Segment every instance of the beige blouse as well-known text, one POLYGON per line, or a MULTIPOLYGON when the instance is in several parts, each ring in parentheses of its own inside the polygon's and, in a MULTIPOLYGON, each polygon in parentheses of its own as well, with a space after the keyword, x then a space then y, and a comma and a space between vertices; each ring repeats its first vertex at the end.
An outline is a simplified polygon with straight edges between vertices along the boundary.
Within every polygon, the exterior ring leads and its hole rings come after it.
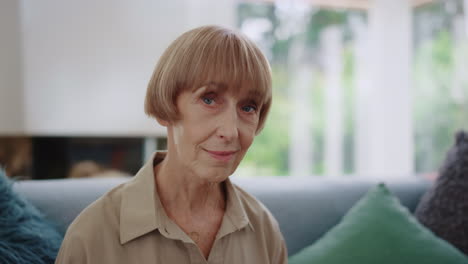
POLYGON ((113 189, 86 208, 74 221, 69 227, 57 257, 56 263, 72 264, 76 263, 85 264, 103 264, 156 263, 181 264, 185 263, 262 264, 270 263, 274 264, 287 263, 287 250, 277 222, 263 204, 227 179, 226 183, 227 199, 226 210, 219 230, 207 261, 192 239, 173 221, 168 217, 160 201, 155 184, 153 166, 164 158, 164 153, 156 153, 151 160, 144 165, 133 179, 113 189))

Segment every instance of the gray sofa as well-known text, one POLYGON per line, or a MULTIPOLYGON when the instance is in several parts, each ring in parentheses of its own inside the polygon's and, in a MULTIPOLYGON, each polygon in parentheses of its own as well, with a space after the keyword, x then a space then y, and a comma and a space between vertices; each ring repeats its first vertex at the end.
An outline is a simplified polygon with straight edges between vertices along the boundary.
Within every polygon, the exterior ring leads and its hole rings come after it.
MULTIPOLYGON (((283 233, 288 247, 289 256, 315 241, 328 230, 338 223, 342 217, 366 191, 380 181, 361 178, 326 178, 320 177, 298 178, 239 178, 234 177, 233 181, 262 201, 276 217, 283 233)), ((127 180, 126 178, 101 178, 97 179, 75 179, 53 180, 21 181, 15 183, 13 188, 22 194, 44 213, 46 217, 54 221, 64 231, 71 222, 86 206, 113 187, 127 180)), ((430 185, 428 181, 413 176, 402 179, 392 179, 385 182, 390 189, 410 211, 414 210, 421 196, 430 185)))

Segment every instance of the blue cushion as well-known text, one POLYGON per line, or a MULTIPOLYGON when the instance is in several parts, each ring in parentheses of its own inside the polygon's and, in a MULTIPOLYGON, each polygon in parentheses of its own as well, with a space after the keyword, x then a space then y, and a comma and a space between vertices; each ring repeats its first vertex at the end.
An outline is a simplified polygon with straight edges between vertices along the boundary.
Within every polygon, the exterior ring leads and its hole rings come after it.
POLYGON ((12 190, 12 181, 6 177, 5 172, 0 169, 0 263, 31 264, 53 263, 54 262, 63 237, 54 227, 50 222, 46 221, 40 212, 25 199, 12 190))

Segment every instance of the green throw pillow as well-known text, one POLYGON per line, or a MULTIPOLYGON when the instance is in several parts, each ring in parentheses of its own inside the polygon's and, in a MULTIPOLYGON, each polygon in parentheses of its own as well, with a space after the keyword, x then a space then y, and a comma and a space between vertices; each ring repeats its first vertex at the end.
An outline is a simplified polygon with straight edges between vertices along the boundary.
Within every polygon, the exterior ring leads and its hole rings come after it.
POLYGON ((430 264, 468 264, 468 258, 462 253, 445 241, 437 237, 430 231, 419 223, 411 214, 390 192, 383 183, 373 188, 359 201, 353 207, 344 217, 340 223, 329 231, 314 244, 304 249, 289 259, 289 264, 355 264, 384 264, 388 263, 397 264, 413 263, 430 264))

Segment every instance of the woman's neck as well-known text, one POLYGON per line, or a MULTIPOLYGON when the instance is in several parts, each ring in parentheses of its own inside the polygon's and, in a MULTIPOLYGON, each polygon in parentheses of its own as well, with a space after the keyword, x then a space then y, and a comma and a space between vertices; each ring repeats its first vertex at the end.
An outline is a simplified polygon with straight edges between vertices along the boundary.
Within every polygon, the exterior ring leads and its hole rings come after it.
POLYGON ((168 214, 175 212, 179 214, 183 212, 190 215, 213 212, 213 211, 224 210, 226 202, 225 193, 222 183, 213 183, 204 181, 195 175, 193 175, 189 172, 182 171, 180 167, 170 166, 166 159, 154 167, 154 171, 156 187, 162 204, 168 214))
POLYGON ((180 168, 168 166, 167 158, 154 167, 155 182, 162 206, 167 214, 198 246, 206 259, 208 259, 209 254, 214 243, 216 236, 221 225, 226 206, 225 185, 222 183, 210 183, 202 180, 198 177, 189 173, 181 171, 180 168))

